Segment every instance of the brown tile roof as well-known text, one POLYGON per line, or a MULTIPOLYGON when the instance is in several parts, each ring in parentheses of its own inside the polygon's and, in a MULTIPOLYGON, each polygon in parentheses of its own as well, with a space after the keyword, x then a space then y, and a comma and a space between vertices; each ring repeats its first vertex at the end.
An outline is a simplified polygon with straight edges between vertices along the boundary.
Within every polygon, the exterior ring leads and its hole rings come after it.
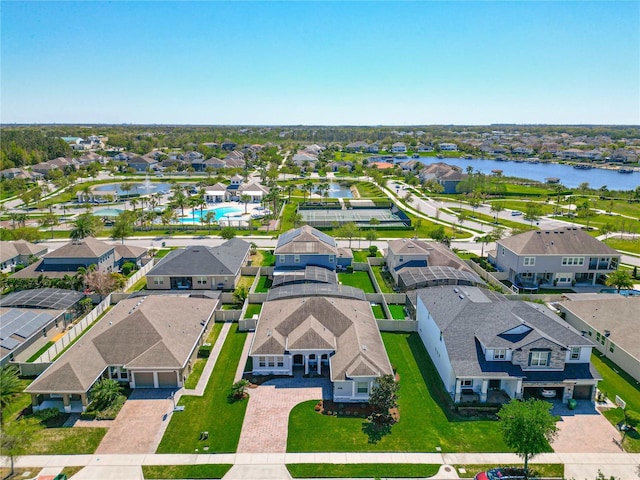
POLYGON ((188 297, 177 295, 153 295, 122 300, 78 341, 28 387, 27 392, 38 393, 85 393, 109 365, 124 365, 127 369, 140 368, 158 369, 167 368, 179 369, 184 366, 203 332, 204 324, 211 316, 218 301, 214 299, 188 297))
POLYGON ((295 298, 268 301, 263 304, 250 355, 283 355, 285 350, 328 349, 335 350, 335 354, 330 357, 332 381, 344 380, 348 377, 359 376, 379 376, 393 373, 370 305, 367 301, 345 298, 323 297, 299 297, 295 298))
POLYGON ((555 230, 537 230, 527 232, 497 241, 497 245, 504 246, 517 254, 546 255, 574 255, 585 254, 613 256, 620 255, 617 251, 578 228, 572 227, 566 227, 555 230))

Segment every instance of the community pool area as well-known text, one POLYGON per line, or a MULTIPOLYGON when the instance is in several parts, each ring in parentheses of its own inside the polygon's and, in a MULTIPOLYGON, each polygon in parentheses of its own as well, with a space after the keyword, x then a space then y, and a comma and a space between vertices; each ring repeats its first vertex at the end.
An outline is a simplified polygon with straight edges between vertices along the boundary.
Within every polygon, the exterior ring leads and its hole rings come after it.
POLYGON ((211 209, 194 209, 191 213, 186 215, 180 219, 180 223, 202 223, 208 212, 212 212, 216 215, 214 220, 218 222, 224 218, 244 216, 244 208, 231 206, 224 206, 211 209))
POLYGON ((102 208, 100 209, 93 210, 93 214, 94 216, 105 217, 116 217, 120 215, 125 210, 113 208, 102 208))
POLYGON ((603 288, 605 289, 601 289, 599 293, 607 293, 612 294, 619 293, 620 295, 627 296, 640 296, 640 290, 621 289, 619 292, 616 288, 603 288))

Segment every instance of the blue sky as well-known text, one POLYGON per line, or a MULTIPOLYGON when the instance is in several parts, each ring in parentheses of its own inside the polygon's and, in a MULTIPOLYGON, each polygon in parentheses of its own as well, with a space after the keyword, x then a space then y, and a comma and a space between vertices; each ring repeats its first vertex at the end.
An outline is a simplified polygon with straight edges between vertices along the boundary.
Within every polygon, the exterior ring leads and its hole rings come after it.
POLYGON ((143 2, 1 2, 1 123, 135 123, 388 125, 513 123, 640 124, 640 2, 480 2, 143 2))

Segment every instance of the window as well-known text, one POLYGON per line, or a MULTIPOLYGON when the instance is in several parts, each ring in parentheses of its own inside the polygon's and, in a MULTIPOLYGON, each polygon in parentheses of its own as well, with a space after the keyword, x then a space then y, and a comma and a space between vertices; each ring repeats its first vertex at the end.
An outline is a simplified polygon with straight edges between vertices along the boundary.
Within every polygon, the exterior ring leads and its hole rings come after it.
POLYGON ((260 357, 258 357, 259 363, 259 367, 263 368, 266 367, 266 357, 262 356, 260 357))
POLYGON ((156 277, 153 282, 155 286, 156 285, 163 285, 163 278, 160 278, 156 277))
POLYGON ((473 385, 473 380, 471 379, 465 379, 461 380, 461 386, 464 387, 472 387, 473 385))
POLYGON ((368 382, 357 382, 356 387, 357 385, 357 393, 360 394, 367 394, 368 392, 368 382))
POLYGON ((505 253, 505 249, 503 246, 502 251, 503 252, 501 252, 504 257, 505 253))
POLYGON ((547 366, 549 362, 549 358, 550 352, 546 351, 532 351, 530 354, 530 361, 529 366, 547 366))
POLYGON ((44 336, 46 339, 46 329, 45 327, 42 331, 43 338, 44 336))
POLYGON ((282 255, 280 256, 279 257, 279 262, 281 263, 285 263, 285 257, 286 256, 282 255))
POLYGON ((580 358, 580 351, 581 351, 580 347, 572 347, 571 349, 571 353, 570 357, 572 360, 576 360, 580 358))
POLYGON ((494 360, 498 360, 505 359, 506 357, 506 349, 495 349, 494 352, 494 360))
POLYGON ((294 255, 294 263, 300 263, 300 255, 294 255))
POLYGON ((560 273, 556 274, 556 279, 558 283, 570 283, 572 279, 572 274, 570 273, 560 273))
POLYGON ((523 260, 523 265, 526 266, 534 266, 535 264, 535 257, 524 257, 523 260))
POLYGON ((600 339, 601 336, 599 332, 596 332, 596 341, 598 341, 599 343, 600 339))
POLYGON ((275 358, 273 357, 269 357, 268 360, 268 367, 272 368, 275 367, 275 358))
POLYGON ((609 349, 610 353, 614 353, 615 349, 615 344, 611 343, 609 349))
POLYGON ((335 256, 331 255, 330 257, 329 255, 329 263, 334 263, 335 259, 335 256))
POLYGON ((196 279, 196 283, 199 285, 205 285, 207 282, 207 278, 205 277, 197 277, 196 279))
POLYGON ((276 357, 276 362, 278 367, 284 367, 284 360, 282 356, 278 356, 280 357, 276 357))
POLYGON ((562 260, 562 265, 584 265, 584 257, 563 257, 562 260))

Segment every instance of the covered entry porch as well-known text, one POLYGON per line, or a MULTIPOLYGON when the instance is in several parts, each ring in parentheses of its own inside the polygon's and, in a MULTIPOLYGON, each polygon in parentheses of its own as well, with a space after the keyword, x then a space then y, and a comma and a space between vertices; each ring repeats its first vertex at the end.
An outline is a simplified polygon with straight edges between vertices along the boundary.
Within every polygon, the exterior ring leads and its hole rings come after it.
POLYGON ((302 367, 305 375, 312 374, 323 375, 323 368, 325 368, 328 374, 329 362, 329 358, 332 352, 326 351, 315 351, 313 352, 307 352, 303 353, 299 352, 292 352, 292 364, 293 368, 302 367))

